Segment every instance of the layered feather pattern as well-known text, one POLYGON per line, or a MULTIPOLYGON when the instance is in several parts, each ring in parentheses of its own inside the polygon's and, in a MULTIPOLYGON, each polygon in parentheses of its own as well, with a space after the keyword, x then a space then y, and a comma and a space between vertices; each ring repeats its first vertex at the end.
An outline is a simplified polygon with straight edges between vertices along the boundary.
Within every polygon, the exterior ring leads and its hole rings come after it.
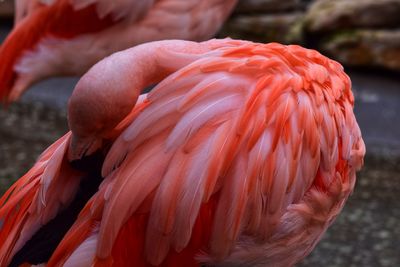
MULTIPOLYGON (((78 262, 80 257, 91 255, 94 266, 107 266, 132 262, 139 266, 195 266, 200 263, 222 266, 291 266, 310 252, 337 215, 354 187, 355 171, 361 168, 365 147, 352 110, 353 102, 349 79, 338 64, 313 51, 296 46, 285 46, 278 44, 258 44, 225 40, 226 46, 220 44, 213 53, 200 57, 168 76, 132 111, 135 115, 124 121, 123 126, 107 153, 102 169, 104 180, 98 191, 87 204, 77 221, 53 255, 49 265, 78 262)), ((61 184, 62 179, 55 180, 48 186, 47 177, 39 187, 50 192, 53 183, 61 184)), ((49 205, 55 201, 45 198, 49 205)))
MULTIPOLYGON (((116 141, 103 166, 117 166, 121 158, 128 159, 130 154, 140 151, 140 146, 155 146, 149 140, 157 140, 157 136, 165 136, 157 146, 157 156, 168 155, 168 166, 158 164, 160 177, 158 188, 152 187, 154 198, 152 202, 146 241, 149 260, 154 264, 160 264, 171 248, 179 252, 188 244, 201 203, 217 192, 221 193, 214 220, 210 251, 218 260, 226 257, 232 250, 241 233, 247 233, 263 240, 269 240, 281 223, 282 218, 291 205, 298 203, 312 190, 327 192, 337 178, 338 164, 349 159, 338 154, 342 138, 337 134, 336 125, 345 125, 350 112, 343 113, 345 106, 353 104, 348 78, 342 74, 340 67, 334 63, 327 64, 319 55, 296 46, 287 47, 276 44, 261 46, 243 43, 243 47, 223 49, 224 56, 217 55, 198 60, 169 77, 148 95, 149 105, 116 141), (346 85, 340 88, 332 85, 332 81, 344 79, 346 85)), ((358 132, 346 146, 351 150, 364 149, 358 132)), ((110 218, 121 216, 119 207, 106 204, 105 209, 111 211, 110 218)), ((107 228, 116 225, 111 223, 101 225, 105 238, 116 232, 107 228)), ((126 203, 119 194, 112 194, 116 203, 126 203)), ((100 239, 100 243, 110 243, 110 239, 100 239)), ((125 179, 121 176, 114 179, 125 179)), ((354 122, 347 122, 354 126, 354 122)))

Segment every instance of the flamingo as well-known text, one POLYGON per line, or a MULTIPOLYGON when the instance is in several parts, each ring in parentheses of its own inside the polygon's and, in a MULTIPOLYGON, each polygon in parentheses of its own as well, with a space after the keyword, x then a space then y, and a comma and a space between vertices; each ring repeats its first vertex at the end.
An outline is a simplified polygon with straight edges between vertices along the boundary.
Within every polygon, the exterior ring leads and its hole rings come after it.
POLYGON ((16 26, 5 41, 0 50, 0 101, 7 104, 17 100, 29 86, 43 79, 53 76, 79 76, 84 74, 90 67, 103 58, 113 53, 145 42, 168 39, 185 39, 199 41, 207 40, 215 34, 233 9, 238 0, 112 0, 16 0, 16 26))
POLYGON ((325 231, 338 215, 354 187, 357 170, 362 167, 365 148, 353 111, 354 100, 349 79, 340 64, 323 56, 316 51, 293 45, 287 46, 275 43, 263 44, 231 39, 216 39, 200 43, 180 40, 167 40, 148 43, 111 55, 95 65, 80 79, 73 92, 68 107, 70 131, 47 149, 32 168, 9 189, 0 200, 0 266, 45 263, 49 266, 197 266, 291 266, 306 256, 315 246, 325 231), (139 95, 145 87, 157 83, 156 87, 148 94, 139 95))

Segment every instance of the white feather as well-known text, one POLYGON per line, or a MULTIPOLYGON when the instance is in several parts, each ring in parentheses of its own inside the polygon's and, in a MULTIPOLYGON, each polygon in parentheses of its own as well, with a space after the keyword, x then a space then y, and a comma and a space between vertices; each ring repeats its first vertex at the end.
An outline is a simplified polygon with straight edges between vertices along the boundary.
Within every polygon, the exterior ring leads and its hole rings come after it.
POLYGON ((166 145, 168 150, 183 140, 186 140, 208 121, 217 116, 228 112, 237 109, 240 105, 243 100, 242 96, 239 94, 233 94, 224 97, 216 99, 195 107, 186 113, 178 123, 175 127, 172 132, 168 138, 166 145))
POLYGON ((98 238, 98 229, 96 229, 71 255, 64 264, 63 266, 66 267, 85 267, 92 266, 94 258, 95 257, 98 238))

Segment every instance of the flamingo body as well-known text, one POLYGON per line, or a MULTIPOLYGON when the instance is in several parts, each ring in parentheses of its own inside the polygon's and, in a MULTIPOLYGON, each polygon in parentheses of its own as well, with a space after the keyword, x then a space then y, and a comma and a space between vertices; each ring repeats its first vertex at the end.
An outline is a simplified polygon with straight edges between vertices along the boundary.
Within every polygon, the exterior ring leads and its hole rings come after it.
POLYGON ((30 1, 20 0, 16 2, 17 9, 16 16, 17 24, 0 49, 0 99, 7 103, 17 100, 24 91, 33 83, 52 76, 82 75, 99 60, 113 53, 135 45, 151 41, 167 39, 184 39, 200 41, 208 39, 216 33, 235 5, 236 0, 208 0, 204 1, 190 0, 120 0, 116 1, 96 0, 77 1, 73 0, 60 0, 50 1, 38 0, 30 1))
POLYGON ((292 266, 310 252, 339 213, 354 187, 355 173, 362 165, 365 148, 354 114, 350 81, 339 64, 314 51, 295 46, 256 43, 224 39, 199 43, 175 40, 149 43, 117 53, 96 64, 77 84, 69 104, 69 123, 71 131, 45 151, 33 168, 14 185, 0 200, 0 220, 4 221, 0 233, 0 266, 11 262, 29 239, 73 201, 82 179, 89 171, 75 168, 73 164, 98 151, 104 156, 99 166, 90 168, 101 176, 102 182, 97 191, 86 204, 49 259, 48 266, 126 266, 196 266, 200 264, 216 266, 292 266), (160 82, 148 95, 139 95, 145 86, 160 82))

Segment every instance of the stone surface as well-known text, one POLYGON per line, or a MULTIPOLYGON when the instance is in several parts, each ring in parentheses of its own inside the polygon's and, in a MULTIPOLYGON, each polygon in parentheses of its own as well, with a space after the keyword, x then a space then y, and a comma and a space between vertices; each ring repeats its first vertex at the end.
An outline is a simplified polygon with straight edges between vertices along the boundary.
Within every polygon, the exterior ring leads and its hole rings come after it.
POLYGON ((240 0, 236 8, 235 12, 240 13, 270 13, 286 11, 291 10, 298 9, 302 7, 304 1, 298 0, 284 0, 286 1, 278 0, 240 0))
POLYGON ((389 267, 400 266, 400 256, 397 249, 400 245, 400 229, 398 226, 400 223, 400 205, 398 205, 398 193, 400 189, 400 166, 398 161, 387 159, 383 160, 370 157, 366 159, 366 165, 362 171, 358 174, 356 187, 354 192, 350 197, 344 209, 335 222, 328 230, 313 252, 301 263, 295 267, 313 267, 317 266, 332 267, 382 267, 387 266, 389 267))
POLYGON ((14 11, 14 4, 13 0, 4 0, 2 1, 0 0, 0 18, 12 18, 14 11))
POLYGON ((276 42, 287 43, 292 42, 293 39, 296 39, 295 33, 296 23, 302 18, 302 13, 298 12, 291 13, 287 13, 270 15, 238 15, 230 19, 224 26, 220 33, 220 36, 229 36, 233 38, 244 39, 262 42, 276 42))
POLYGON ((48 107, 40 103, 32 103, 20 102, 11 106, 6 110, 0 108, 0 195, 17 179, 30 169, 37 158, 44 149, 64 134, 67 130, 66 115, 65 111, 48 107))
POLYGON ((400 159, 400 116, 397 114, 400 114, 400 80, 398 75, 384 75, 385 73, 373 71, 365 72, 357 72, 347 70, 352 82, 354 96, 355 96, 355 112, 357 120, 360 126, 367 149, 367 154, 389 159, 400 159))
POLYGON ((346 65, 351 66, 386 67, 384 68, 400 71, 400 29, 398 30, 354 30, 343 32, 336 32, 327 39, 319 44, 318 47, 322 52, 346 65))
POLYGON ((306 24, 306 30, 311 32, 324 31, 330 31, 338 29, 345 29, 357 27, 368 28, 382 27, 387 28, 396 27, 400 26, 400 0, 328 0, 318 0, 313 3, 307 13, 306 24))

